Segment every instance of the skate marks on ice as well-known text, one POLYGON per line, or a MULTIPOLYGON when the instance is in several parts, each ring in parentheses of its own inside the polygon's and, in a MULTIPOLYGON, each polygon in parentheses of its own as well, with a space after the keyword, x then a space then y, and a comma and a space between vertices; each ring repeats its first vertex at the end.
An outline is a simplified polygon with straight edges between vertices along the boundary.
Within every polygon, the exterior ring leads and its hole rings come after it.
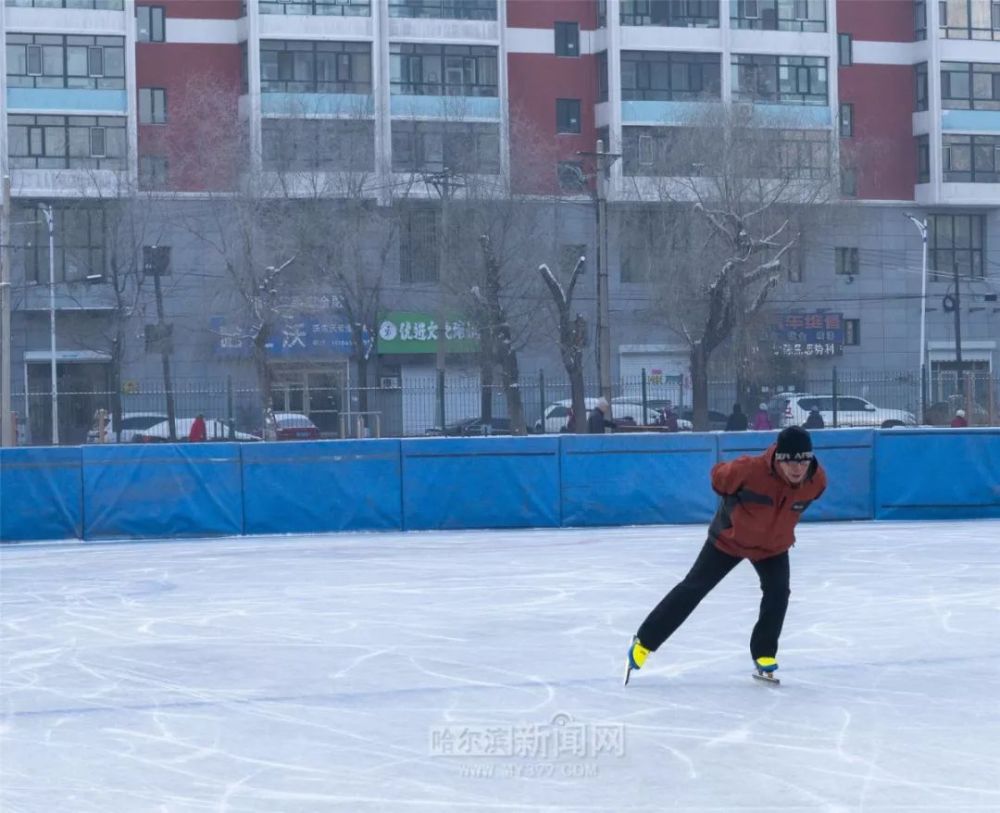
POLYGON ((688 568, 704 538, 699 527, 304 537, 54 547, 35 546, 0 549, 1 709, 0 810, 75 811, 557 810, 982 811, 999 809, 996 684, 1000 669, 995 633, 1000 591, 1000 523, 862 524, 804 525, 793 553, 792 599, 780 655, 782 686, 772 692, 752 681, 746 644, 757 607, 753 569, 738 567, 623 690, 620 671, 629 637, 644 614, 688 568))

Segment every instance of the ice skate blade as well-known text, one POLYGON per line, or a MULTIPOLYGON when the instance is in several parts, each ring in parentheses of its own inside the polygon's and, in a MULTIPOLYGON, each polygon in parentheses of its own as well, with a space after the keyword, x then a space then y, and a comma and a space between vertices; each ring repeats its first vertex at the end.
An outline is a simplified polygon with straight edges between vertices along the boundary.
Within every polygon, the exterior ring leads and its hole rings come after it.
POLYGON ((767 673, 753 672, 752 677, 759 681, 776 686, 780 686, 780 679, 777 678, 767 673))

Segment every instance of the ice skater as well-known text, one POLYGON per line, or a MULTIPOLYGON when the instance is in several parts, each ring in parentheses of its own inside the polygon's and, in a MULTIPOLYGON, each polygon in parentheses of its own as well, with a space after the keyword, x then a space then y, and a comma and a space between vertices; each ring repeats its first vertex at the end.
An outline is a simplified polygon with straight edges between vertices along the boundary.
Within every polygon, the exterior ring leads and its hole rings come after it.
POLYGON ((750 654, 754 661, 757 677, 777 682, 773 674, 778 667, 776 653, 789 598, 789 550, 795 541, 794 529, 805 509, 825 491, 826 475, 813 453, 809 432, 794 425, 783 430, 765 453, 716 464, 711 471, 711 487, 722 498, 708 532, 708 539, 688 574, 664 597, 641 624, 628 649, 625 686, 632 670, 642 668, 650 652, 655 651, 677 630, 703 598, 743 559, 749 559, 759 576, 762 595, 758 618, 750 639, 750 654))

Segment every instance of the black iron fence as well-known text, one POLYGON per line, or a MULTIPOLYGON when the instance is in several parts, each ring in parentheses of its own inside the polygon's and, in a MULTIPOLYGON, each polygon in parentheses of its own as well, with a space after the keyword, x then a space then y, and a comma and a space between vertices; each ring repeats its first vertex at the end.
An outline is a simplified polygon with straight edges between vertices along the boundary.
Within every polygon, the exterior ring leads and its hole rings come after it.
MULTIPOLYGON (((275 412, 307 415, 325 438, 495 434, 513 432, 507 395, 501 386, 482 386, 474 375, 456 379, 450 376, 392 379, 388 387, 282 385, 280 403, 275 392, 266 404, 256 387, 234 383, 231 379, 209 379, 179 382, 172 389, 176 435, 186 440, 191 418, 201 414, 207 419, 209 439, 265 437, 268 419, 265 406, 275 412)), ((708 430, 722 430, 736 401, 751 420, 763 403, 772 428, 803 422, 814 405, 827 426, 949 425, 961 409, 970 426, 1000 426, 1000 377, 983 372, 933 373, 923 388, 917 373, 834 371, 832 375, 764 384, 712 379, 709 384, 708 430)), ((31 391, 12 394, 19 445, 51 445, 57 435, 59 445, 167 439, 167 394, 160 382, 133 382, 121 393, 94 391, 31 391), (58 415, 57 432, 53 432, 53 402, 58 415), (112 417, 120 414, 120 426, 112 417)), ((650 374, 621 379, 613 385, 611 413, 623 426, 658 424, 662 410, 670 409, 681 432, 693 427, 691 382, 685 377, 650 374)), ((569 425, 570 385, 566 379, 540 373, 523 378, 518 388, 527 432, 558 432, 569 425)), ((597 382, 585 382, 588 409, 598 394, 597 382)))

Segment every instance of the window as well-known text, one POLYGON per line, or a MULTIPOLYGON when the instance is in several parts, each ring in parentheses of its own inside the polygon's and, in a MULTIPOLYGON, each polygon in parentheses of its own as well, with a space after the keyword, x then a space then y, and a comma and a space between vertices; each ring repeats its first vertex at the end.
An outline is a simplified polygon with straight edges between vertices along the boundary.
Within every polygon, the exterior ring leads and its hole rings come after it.
POLYGON ((822 130, 777 130, 772 133, 777 163, 761 167, 765 177, 769 169, 775 170, 778 177, 806 180, 820 180, 829 178, 832 164, 831 153, 831 132, 822 130))
POLYGON ((941 86, 942 108, 947 109, 963 109, 1000 110, 1000 64, 977 63, 941 62, 941 86))
POLYGON ((840 66, 849 66, 853 64, 853 39, 851 34, 841 32, 838 36, 838 57, 840 66))
POLYGON ((558 56, 579 57, 579 24, 576 22, 556 22, 554 25, 555 41, 555 54, 558 56))
POLYGON ((497 20, 497 0, 389 0, 389 15, 395 17, 484 20, 497 20))
POLYGON ((163 124, 167 123, 166 104, 166 91, 162 88, 139 88, 139 123, 144 124, 163 124))
POLYGON ((168 164, 166 156, 144 155, 139 157, 139 184, 141 189, 146 190, 166 189, 168 185, 168 164))
POLYGON ((370 0, 258 0, 259 14, 286 15, 339 16, 359 16, 366 17, 371 15, 370 0))
POLYGON ((151 246, 147 245, 143 247, 143 273, 148 276, 165 276, 171 274, 171 246, 165 246, 155 245, 151 246))
POLYGON ((579 99, 556 99, 556 133, 575 134, 581 132, 581 103, 579 99))
POLYGON ((930 159, 929 138, 928 134, 916 137, 917 157, 917 183, 928 183, 930 179, 930 159))
POLYGON ((262 40, 260 44, 261 92, 357 94, 368 95, 372 90, 371 44, 360 42, 262 40))
POLYGON ((788 282, 802 282, 803 278, 803 269, 804 265, 803 252, 801 245, 797 243, 790 248, 783 256, 781 261, 782 267, 785 269, 788 282))
POLYGON ((121 11, 124 6, 124 0, 7 0, 6 6, 45 8, 61 8, 84 9, 111 10, 121 11))
POLYGON ((860 327, 860 319, 844 319, 844 346, 857 346, 861 344, 860 327))
POLYGON ((436 95, 482 97, 496 97, 498 93, 497 48, 488 46, 419 44, 414 43, 390 43, 390 85, 392 94, 405 95, 436 95))
POLYGON ((46 34, 29 34, 9 33, 7 37, 7 82, 10 87, 87 89, 125 89, 124 37, 46 34))
POLYGON ((393 120, 392 125, 392 169, 396 172, 440 171, 447 169, 463 173, 498 174, 500 170, 500 139, 498 125, 486 123, 393 120))
POLYGON ((919 41, 926 40, 927 36, 927 9, 926 0, 914 0, 913 10, 914 12, 914 41, 919 41))
POLYGON ((942 37, 951 39, 1000 40, 1000 9, 994 0, 939 0, 939 23, 942 37))
MULTIPOLYGON (((54 257, 53 262, 56 282, 84 281, 88 277, 105 276, 105 220, 103 208, 74 205, 66 208, 53 207, 54 257)), ((37 283, 49 283, 49 251, 48 228, 44 217, 23 217, 24 223, 20 227, 26 231, 14 241, 22 247, 18 254, 23 259, 25 280, 37 283)))
POLYGON ((859 274, 859 250, 855 247, 837 247, 835 250, 835 273, 839 275, 844 275, 853 276, 859 274))
POLYGON ((978 214, 941 214, 928 216, 929 263, 933 273, 931 279, 935 281, 951 281, 955 270, 963 276, 978 278, 984 277, 985 231, 985 216, 978 214))
POLYGON ((957 135, 947 134, 942 137, 942 161, 943 181, 948 182, 971 183, 1000 183, 1000 135, 957 135))
POLYGON ((707 54, 659 51, 623 51, 621 55, 622 95, 623 100, 646 100, 650 101, 693 100, 708 98, 720 98, 721 89, 721 58, 719 54, 707 54))
POLYGON ((918 112, 928 110, 928 63, 925 62, 914 65, 915 79, 915 110, 918 112))
POLYGON ((161 6, 144 6, 136 5, 137 29, 137 41, 142 42, 165 42, 165 9, 161 6))
POLYGON ((827 61, 824 57, 806 57, 745 54, 733 54, 732 59, 733 99, 739 101, 791 104, 826 105, 828 92, 827 61))
POLYGON ((742 29, 795 31, 802 32, 823 32, 827 31, 826 20, 826 0, 733 0, 730 4, 730 19, 732 27, 742 29))
POLYGON ((846 167, 842 167, 840 173, 840 190, 842 197, 846 197, 853 198, 858 196, 857 181, 857 174, 855 169, 846 167))
POLYGON ((24 115, 10 113, 8 117, 8 150, 10 165, 15 168, 34 169, 97 169, 126 170, 127 145, 126 119, 121 117, 24 115))
POLYGON ((370 121, 352 120, 287 118, 277 119, 264 118, 261 123, 261 135, 262 165, 265 170, 278 172, 333 171, 371 171, 374 167, 374 123, 370 121))
POLYGON ((429 206, 412 207, 403 213, 400 238, 400 277, 402 283, 436 282, 438 278, 439 251, 438 246, 438 210, 429 206))
POLYGON ((597 53, 596 64, 597 62, 597 87, 598 91, 597 102, 604 102, 608 101, 609 88, 608 69, 608 55, 607 51, 602 51, 597 53))
POLYGON ((705 27, 719 28, 719 0, 621 0, 620 25, 633 26, 705 27))
POLYGON ((854 107, 853 103, 843 103, 840 105, 839 128, 839 135, 843 138, 854 137, 854 107))

